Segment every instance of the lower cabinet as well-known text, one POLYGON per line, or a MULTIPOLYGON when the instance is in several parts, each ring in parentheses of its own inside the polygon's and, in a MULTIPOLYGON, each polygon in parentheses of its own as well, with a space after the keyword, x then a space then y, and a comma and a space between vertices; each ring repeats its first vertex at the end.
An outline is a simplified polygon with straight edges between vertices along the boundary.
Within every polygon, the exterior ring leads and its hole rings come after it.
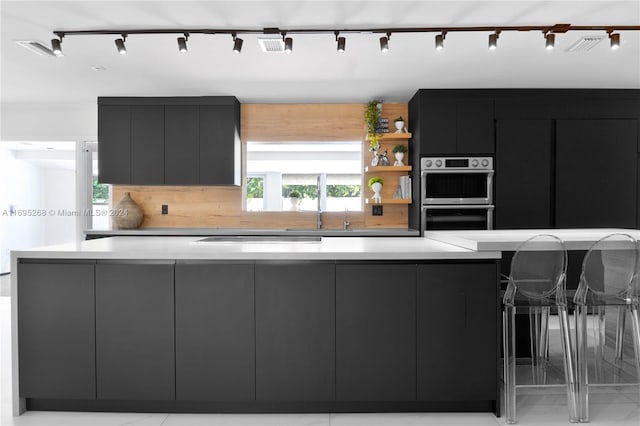
POLYGON ((326 263, 314 261, 285 263, 259 262, 255 265, 256 358, 256 399, 276 401, 318 401, 333 400, 335 396, 335 327, 335 265, 331 262, 326 263))
POLYGON ((19 396, 27 398, 83 399, 90 400, 96 399, 95 362, 94 281, 95 260, 88 263, 73 262, 61 263, 54 260, 49 263, 45 260, 37 263, 18 263, 19 284, 18 289, 19 396))
POLYGON ((104 400, 171 400, 175 398, 174 298, 174 262, 152 261, 129 262, 125 261, 99 261, 96 267, 96 360, 97 398, 104 400))
POLYGON ((495 400, 498 394, 498 333, 497 326, 499 322, 498 289, 498 270, 496 264, 451 264, 417 265, 417 399, 423 401, 470 400, 495 400))
POLYGON ((254 262, 240 262, 186 261, 177 263, 175 268, 176 386, 176 400, 207 400, 218 401, 255 399, 254 262))
MULTIPOLYGON (((336 265, 336 399, 344 401, 414 401, 416 397, 416 265, 412 264, 382 263, 340 264, 336 265)), ((433 367, 442 369, 442 365, 433 367)))

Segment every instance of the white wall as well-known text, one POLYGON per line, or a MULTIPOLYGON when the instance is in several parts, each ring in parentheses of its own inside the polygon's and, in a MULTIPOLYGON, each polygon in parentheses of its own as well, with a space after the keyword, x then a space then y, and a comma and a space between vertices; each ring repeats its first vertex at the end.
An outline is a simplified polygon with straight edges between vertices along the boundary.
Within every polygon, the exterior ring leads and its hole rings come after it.
POLYGON ((48 245, 72 242, 76 241, 76 216, 61 214, 61 212, 75 212, 79 211, 76 206, 75 171, 69 170, 49 168, 42 168, 42 175, 41 188, 45 188, 43 198, 47 211, 55 211, 54 215, 48 214, 44 219, 44 245, 48 245))

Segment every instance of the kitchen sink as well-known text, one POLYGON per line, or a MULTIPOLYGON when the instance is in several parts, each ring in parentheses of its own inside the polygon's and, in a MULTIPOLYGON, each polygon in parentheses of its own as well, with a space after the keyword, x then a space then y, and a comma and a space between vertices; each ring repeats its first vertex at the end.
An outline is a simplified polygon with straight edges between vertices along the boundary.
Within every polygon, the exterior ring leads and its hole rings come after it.
POLYGON ((292 236, 270 235, 249 236, 245 235, 237 236, 211 236, 195 241, 201 243, 231 242, 248 243, 316 243, 321 242, 322 237, 317 235, 309 236, 292 236))

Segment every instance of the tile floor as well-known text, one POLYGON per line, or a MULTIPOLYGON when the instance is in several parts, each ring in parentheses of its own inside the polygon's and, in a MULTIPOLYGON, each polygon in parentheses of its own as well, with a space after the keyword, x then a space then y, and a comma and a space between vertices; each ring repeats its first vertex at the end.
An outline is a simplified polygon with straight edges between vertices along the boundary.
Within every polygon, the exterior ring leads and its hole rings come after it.
MULTIPOLYGON (((119 425, 138 426, 315 426, 410 426, 418 425, 457 426, 492 426, 505 424, 504 417, 497 418, 491 413, 393 413, 351 414, 159 414, 133 413, 28 412, 19 417, 11 417, 10 325, 9 275, 0 276, 0 426, 115 426, 119 425)), ((640 425, 640 406, 637 389, 627 389, 623 391, 604 389, 591 397, 591 426, 615 426, 640 425)), ((545 393, 533 392, 518 397, 518 424, 525 426, 552 426, 569 424, 563 392, 545 393)))

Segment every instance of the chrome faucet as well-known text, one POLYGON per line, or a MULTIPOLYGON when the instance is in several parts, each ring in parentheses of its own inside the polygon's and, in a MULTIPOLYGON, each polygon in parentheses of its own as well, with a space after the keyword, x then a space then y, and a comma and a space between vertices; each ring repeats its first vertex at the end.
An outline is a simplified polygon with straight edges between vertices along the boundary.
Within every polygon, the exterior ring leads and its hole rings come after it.
POLYGON ((319 175, 317 178, 317 220, 316 225, 317 229, 321 229, 322 227, 322 219, 321 198, 321 178, 319 175))
POLYGON ((347 230, 350 224, 348 220, 348 208, 345 208, 344 213, 343 230, 347 230))

